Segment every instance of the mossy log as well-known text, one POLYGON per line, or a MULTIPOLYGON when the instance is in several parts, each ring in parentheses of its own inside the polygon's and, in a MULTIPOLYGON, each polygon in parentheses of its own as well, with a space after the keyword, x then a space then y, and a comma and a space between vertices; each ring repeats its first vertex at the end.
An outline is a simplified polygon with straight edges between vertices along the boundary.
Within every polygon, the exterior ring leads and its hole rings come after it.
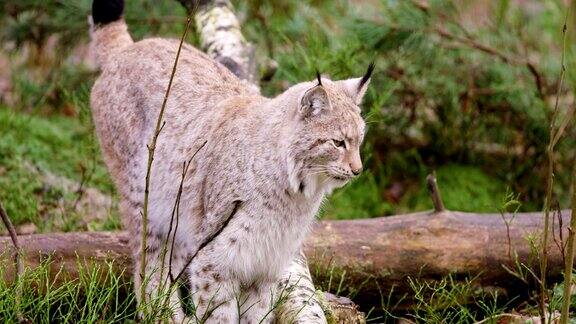
MULTIPOLYGON (((516 261, 531 266, 534 259, 529 237, 539 237, 542 229, 542 213, 494 214, 480 214, 448 211, 418 213, 369 219, 330 221, 320 221, 306 242, 304 250, 316 283, 330 275, 339 276, 345 272, 344 282, 350 286, 364 285, 356 301, 373 301, 384 293, 386 297, 394 286, 393 298, 412 293, 407 278, 431 281, 451 275, 454 280, 464 282, 465 278, 474 278, 473 283, 481 287, 513 293, 526 288, 525 284, 505 268, 514 269, 516 261)), ((50 258, 53 271, 63 270, 60 278, 77 277, 79 261, 87 265, 89 260, 97 264, 114 261, 114 271, 125 274, 127 281, 132 268, 128 245, 128 235, 124 232, 81 232, 26 235, 18 237, 24 250, 24 266, 37 267, 42 260, 50 258)), ((563 267, 559 227, 559 216, 563 224, 569 224, 570 211, 565 211, 555 218, 554 238, 549 243, 549 276, 553 279, 559 276, 563 267)), ((9 237, 0 237, 0 243, 4 250, 1 261, 12 262, 11 255, 14 251, 9 237)), ((13 267, 6 267, 7 280, 13 278, 13 267)), ((563 238, 568 231, 563 227, 563 238)), ((409 298, 404 301, 410 303, 409 298)))

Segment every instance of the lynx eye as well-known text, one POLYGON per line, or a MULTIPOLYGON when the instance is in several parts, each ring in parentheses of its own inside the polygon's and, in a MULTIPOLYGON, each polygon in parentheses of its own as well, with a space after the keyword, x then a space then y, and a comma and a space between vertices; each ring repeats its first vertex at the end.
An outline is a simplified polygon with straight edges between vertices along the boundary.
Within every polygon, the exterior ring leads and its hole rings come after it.
POLYGON ((341 140, 339 140, 333 139, 332 142, 335 147, 340 148, 346 148, 346 144, 345 141, 341 140))

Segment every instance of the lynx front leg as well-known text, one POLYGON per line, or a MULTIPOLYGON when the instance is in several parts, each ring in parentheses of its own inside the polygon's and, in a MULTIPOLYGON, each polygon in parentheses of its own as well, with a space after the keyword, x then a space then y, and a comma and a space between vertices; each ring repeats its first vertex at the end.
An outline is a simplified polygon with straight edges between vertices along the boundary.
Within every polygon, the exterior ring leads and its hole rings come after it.
POLYGON ((195 308, 195 321, 201 323, 238 323, 247 324, 270 323, 273 321, 272 298, 274 298, 273 292, 274 284, 257 283, 249 287, 242 286, 237 280, 224 279, 219 271, 216 270, 213 264, 203 261, 191 265, 190 269, 191 277, 192 298, 195 308))
POLYGON ((197 323, 238 323, 238 314, 237 305, 235 297, 236 286, 234 282, 223 278, 220 272, 216 270, 213 263, 200 257, 188 267, 190 277, 191 293, 194 311, 193 317, 197 323))
POLYGON ((326 317, 318 299, 315 294, 315 289, 310 274, 306 258, 301 250, 295 256, 287 269, 282 276, 277 286, 277 294, 289 294, 283 298, 276 311, 276 323, 280 324, 287 323, 305 323, 322 324, 327 323, 326 317))
POLYGON ((240 323, 246 324, 271 323, 274 321, 274 308, 277 297, 273 289, 275 288, 273 284, 260 283, 243 291, 240 295, 235 298, 240 302, 239 306, 241 317, 240 323))

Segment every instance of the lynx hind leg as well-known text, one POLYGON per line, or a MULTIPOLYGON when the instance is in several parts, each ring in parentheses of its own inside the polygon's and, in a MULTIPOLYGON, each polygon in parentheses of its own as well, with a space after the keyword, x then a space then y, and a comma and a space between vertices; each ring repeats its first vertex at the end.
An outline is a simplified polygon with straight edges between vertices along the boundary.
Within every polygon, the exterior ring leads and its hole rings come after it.
POLYGON ((172 285, 170 278, 170 272, 175 276, 183 269, 186 255, 185 251, 177 243, 172 250, 172 244, 166 244, 165 236, 148 228, 146 259, 146 273, 143 279, 140 274, 141 264, 141 229, 139 208, 123 202, 120 206, 126 228, 130 235, 130 245, 133 253, 134 267, 134 290, 138 303, 140 318, 145 317, 153 321, 170 316, 173 323, 183 323, 185 316, 179 298, 177 285, 172 285), (146 286, 146 305, 142 305, 141 296, 141 287, 144 282, 146 286), (172 256, 172 262, 168 259, 172 256), (133 215, 126 214, 131 212, 133 215), (161 261, 164 256, 164 262, 161 261))

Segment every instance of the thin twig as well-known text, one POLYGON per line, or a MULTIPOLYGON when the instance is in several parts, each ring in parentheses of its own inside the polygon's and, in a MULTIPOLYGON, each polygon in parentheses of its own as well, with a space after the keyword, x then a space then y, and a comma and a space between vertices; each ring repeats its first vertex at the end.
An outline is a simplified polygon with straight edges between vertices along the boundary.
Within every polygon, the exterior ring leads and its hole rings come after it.
POLYGON ((576 229, 576 166, 574 169, 572 181, 572 210, 570 224, 568 228, 567 249, 567 254, 565 259, 564 280, 563 302, 562 306, 560 323, 567 324, 569 319, 570 306, 571 302, 571 296, 572 276, 574 257, 575 234, 574 230, 576 229))
POLYGON ((513 262, 512 253, 512 245, 510 231, 510 227, 512 220, 513 222, 514 214, 513 215, 511 220, 506 219, 504 212, 503 213, 502 211, 501 216, 504 221, 505 227, 506 227, 507 247, 508 245, 507 253, 509 261, 512 265, 513 262))
POLYGON ((564 132, 564 128, 555 129, 555 121, 558 115, 559 99, 559 95, 562 88, 565 72, 565 60, 566 40, 567 22, 568 16, 567 14, 562 28, 563 48, 561 58, 561 64, 560 79, 557 90, 557 94, 554 109, 550 121, 549 142, 546 151, 548 165, 546 183, 546 197, 544 203, 544 226, 543 231, 540 279, 540 289, 539 310, 541 322, 545 324, 546 314, 546 302, 547 298, 546 279, 548 256, 548 240, 550 224, 550 211, 552 203, 552 196, 554 172, 554 147, 564 132))
MULTIPOLYGON (((571 121, 573 120, 576 106, 572 105, 569 109, 565 116, 561 119, 561 123, 556 132, 555 136, 552 140, 552 143, 554 147, 558 142, 565 131, 565 130, 571 121)), ((558 103, 554 104, 558 106, 558 103)))
POLYGON ((518 66, 525 66, 533 77, 540 99, 545 100, 543 79, 535 64, 526 59, 522 59, 511 56, 495 48, 479 42, 473 38, 463 37, 451 33, 441 26, 434 29, 435 32, 442 37, 473 48, 485 53, 496 57, 505 63, 518 66))
POLYGON ((83 164, 80 165, 81 171, 81 180, 78 187, 76 191, 76 195, 77 195, 72 208, 75 211, 78 205, 78 204, 82 199, 86 191, 86 187, 92 178, 95 173, 97 164, 96 159, 97 153, 95 148, 92 143, 91 154, 91 166, 89 172, 83 164))
POLYGON ((180 182, 176 198, 171 215, 169 231, 165 240, 161 258, 161 274, 160 278, 163 278, 163 274, 165 263, 165 256, 166 256, 168 244, 170 244, 170 251, 168 259, 168 275, 161 286, 162 286, 162 290, 166 286, 168 278, 173 278, 172 269, 173 254, 174 252, 176 237, 179 225, 179 212, 181 197, 183 192, 183 188, 186 175, 193 160, 199 151, 206 145, 207 141, 204 141, 197 149, 188 161, 183 162, 183 165, 180 182))
POLYGON ((20 309, 22 293, 22 284, 20 281, 23 271, 23 267, 20 256, 21 255, 21 251, 16 230, 7 214, 0 200, 0 216, 5 226, 8 231, 15 249, 14 258, 14 262, 16 270, 16 286, 15 307, 17 311, 17 317, 19 322, 23 322, 24 318, 22 314, 20 309))
POLYGON ((160 111, 158 116, 155 130, 150 144, 147 145, 148 151, 148 156, 146 177, 143 208, 142 214, 141 243, 140 275, 142 284, 140 288, 141 300, 142 305, 146 305, 146 285, 145 281, 146 269, 147 236, 148 214, 149 194, 151 173, 155 150, 158 137, 165 124, 163 117, 167 102, 170 92, 175 74, 181 50, 191 22, 191 17, 188 15, 186 22, 185 29, 181 38, 172 70, 168 85, 160 111))
POLYGON ((445 209, 443 202, 441 198, 440 192, 437 185, 437 181, 436 176, 434 171, 433 173, 428 175, 426 179, 427 181, 427 187, 432 200, 434 205, 434 211, 437 213, 444 211, 445 209))
POLYGON ((558 203, 557 203, 555 208, 555 212, 552 218, 552 234, 553 240, 560 252, 562 257, 562 263, 566 263, 566 258, 565 254, 566 246, 567 242, 564 241, 563 232, 564 225, 563 222, 562 212, 558 203), (556 227, 558 230, 558 239, 555 231, 556 227), (555 219, 559 220, 558 221, 558 227, 555 223, 555 219))
MULTIPOLYGON (((175 240, 179 222, 179 210, 181 198, 183 190, 183 185, 185 178, 190 162, 184 160, 183 164, 179 187, 173 207, 170 221, 169 230, 164 240, 161 254, 160 258, 161 262, 160 271, 160 280, 163 280, 158 288, 160 294, 167 285, 169 276, 168 276, 163 281, 164 275, 165 265, 166 259, 166 255, 168 252, 168 245, 171 245, 171 251, 169 255, 169 265, 168 274, 171 274, 172 257, 174 245, 175 240), (174 234, 172 236, 172 228, 174 229, 174 234), (176 229, 173 226, 176 221, 176 229), (170 244, 171 234, 172 238, 172 242, 170 244)), ((169 299, 168 297, 166 303, 169 299)))
MULTIPOLYGON (((569 322, 570 308, 571 302, 572 275, 575 251, 574 251, 576 222, 576 166, 573 171, 572 184, 572 207, 570 225, 568 228, 568 234, 566 250, 562 250, 565 265, 564 274, 564 282, 563 299, 561 311, 560 324, 566 324, 569 322)), ((561 66, 563 73, 565 69, 564 60, 566 41, 567 23, 568 13, 563 28, 563 41, 562 66, 561 66)), ((568 124, 567 120, 573 118, 565 118, 563 123, 558 130, 558 138, 568 124)), ((556 98, 556 106, 558 105, 559 97, 559 93, 561 89, 559 84, 558 92, 556 98)), ((573 117, 574 111, 574 107, 570 112, 568 117, 573 117)), ((562 233, 562 227, 560 227, 560 233, 562 233)))

